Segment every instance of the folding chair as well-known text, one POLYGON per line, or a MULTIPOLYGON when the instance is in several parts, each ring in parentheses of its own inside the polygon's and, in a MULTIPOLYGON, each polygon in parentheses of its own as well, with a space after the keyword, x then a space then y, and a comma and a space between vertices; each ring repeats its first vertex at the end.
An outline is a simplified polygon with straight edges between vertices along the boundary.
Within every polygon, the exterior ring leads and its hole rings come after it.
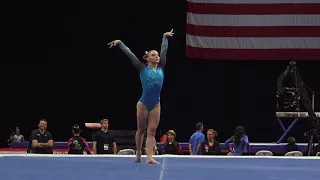
POLYGON ((132 149, 124 149, 122 150, 121 150, 116 154, 121 155, 135 155, 135 151, 132 149))
POLYGON ((302 152, 298 151, 289 151, 291 152, 287 152, 284 156, 303 156, 302 152))
POLYGON ((273 156, 273 153, 271 151, 265 150, 261 150, 259 151, 254 155, 257 156, 273 156))

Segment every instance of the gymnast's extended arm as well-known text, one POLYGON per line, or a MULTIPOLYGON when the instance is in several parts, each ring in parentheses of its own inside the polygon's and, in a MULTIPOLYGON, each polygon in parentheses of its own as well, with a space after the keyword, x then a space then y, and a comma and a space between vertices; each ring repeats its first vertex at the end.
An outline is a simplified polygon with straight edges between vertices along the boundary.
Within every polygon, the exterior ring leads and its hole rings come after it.
POLYGON ((162 43, 161 45, 160 58, 159 66, 163 68, 165 67, 166 63, 166 58, 168 46, 168 37, 172 37, 174 33, 173 34, 173 29, 169 32, 167 32, 163 34, 162 43))
POLYGON ((163 68, 165 67, 166 63, 166 58, 168 46, 168 40, 167 36, 163 36, 162 41, 161 47, 160 58, 159 66, 163 68))
POLYGON ((129 48, 121 41, 120 40, 116 40, 111 42, 107 45, 110 45, 110 48, 114 46, 119 46, 119 47, 129 58, 132 63, 139 71, 140 72, 142 72, 146 66, 146 65, 137 58, 135 54, 133 54, 129 48))

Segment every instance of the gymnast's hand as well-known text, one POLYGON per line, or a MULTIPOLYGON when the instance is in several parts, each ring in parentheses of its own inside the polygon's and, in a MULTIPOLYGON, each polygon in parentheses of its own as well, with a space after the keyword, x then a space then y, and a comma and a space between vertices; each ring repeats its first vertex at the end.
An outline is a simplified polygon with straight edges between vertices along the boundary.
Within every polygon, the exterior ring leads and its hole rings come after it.
POLYGON ((122 41, 118 40, 115 40, 111 42, 107 44, 107 45, 111 46, 108 48, 113 48, 111 47, 116 46, 122 41))
POLYGON ((173 30, 173 29, 169 32, 164 33, 164 35, 163 36, 169 37, 167 36, 172 37, 174 35, 173 30))

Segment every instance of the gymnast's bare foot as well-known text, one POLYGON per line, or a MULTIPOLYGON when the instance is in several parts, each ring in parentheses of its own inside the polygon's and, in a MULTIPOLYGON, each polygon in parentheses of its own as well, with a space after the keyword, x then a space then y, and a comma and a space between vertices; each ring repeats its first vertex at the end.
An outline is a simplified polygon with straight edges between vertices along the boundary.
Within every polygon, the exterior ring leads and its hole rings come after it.
POLYGON ((137 152, 136 154, 136 158, 135 163, 141 163, 141 152, 137 152))
POLYGON ((152 158, 151 159, 147 159, 146 163, 149 164, 161 164, 152 158))

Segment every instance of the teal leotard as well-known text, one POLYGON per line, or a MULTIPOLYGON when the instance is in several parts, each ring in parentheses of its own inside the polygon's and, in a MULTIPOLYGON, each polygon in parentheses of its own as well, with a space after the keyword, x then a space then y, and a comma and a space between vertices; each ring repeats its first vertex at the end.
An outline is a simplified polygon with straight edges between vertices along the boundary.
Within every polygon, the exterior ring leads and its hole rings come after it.
POLYGON ((168 45, 168 41, 167 37, 164 36, 162 40, 160 56, 160 61, 156 70, 154 70, 150 67, 146 65, 137 58, 131 51, 123 42, 119 43, 119 46, 122 51, 127 55, 135 67, 139 70, 140 74, 140 79, 142 84, 143 92, 141 98, 138 100, 141 102, 146 106, 149 111, 153 109, 155 106, 160 100, 160 94, 162 89, 164 78, 164 69, 166 62, 166 57, 168 45))

